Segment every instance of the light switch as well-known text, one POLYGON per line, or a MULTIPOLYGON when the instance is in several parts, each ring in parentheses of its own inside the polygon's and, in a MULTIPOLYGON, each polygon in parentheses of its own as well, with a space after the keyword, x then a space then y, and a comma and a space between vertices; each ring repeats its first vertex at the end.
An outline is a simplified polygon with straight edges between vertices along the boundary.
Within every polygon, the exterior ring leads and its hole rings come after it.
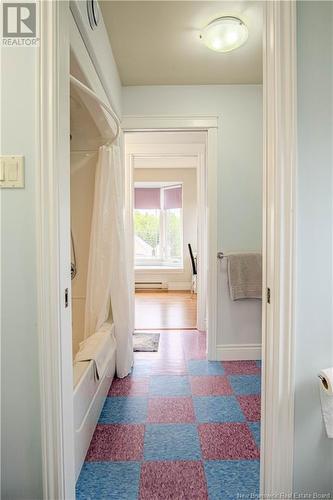
POLYGON ((24 156, 11 156, 0 156, 0 188, 24 188, 24 156))
POLYGON ((1 158, 0 165, 0 181, 4 181, 5 179, 5 161, 2 159, 1 158))
POLYGON ((16 159, 14 160, 10 160, 6 162, 6 179, 9 181, 17 181, 18 177, 18 163, 16 159))

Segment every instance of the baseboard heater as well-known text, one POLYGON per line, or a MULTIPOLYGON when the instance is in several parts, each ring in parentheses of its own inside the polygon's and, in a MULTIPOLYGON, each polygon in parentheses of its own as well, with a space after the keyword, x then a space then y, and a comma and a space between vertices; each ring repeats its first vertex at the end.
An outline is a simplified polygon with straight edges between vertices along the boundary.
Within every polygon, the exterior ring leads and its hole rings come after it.
POLYGON ((168 288, 168 284, 167 282, 155 281, 149 281, 151 282, 145 281, 141 281, 139 282, 135 282, 135 289, 138 290, 144 289, 163 290, 167 290, 168 288))

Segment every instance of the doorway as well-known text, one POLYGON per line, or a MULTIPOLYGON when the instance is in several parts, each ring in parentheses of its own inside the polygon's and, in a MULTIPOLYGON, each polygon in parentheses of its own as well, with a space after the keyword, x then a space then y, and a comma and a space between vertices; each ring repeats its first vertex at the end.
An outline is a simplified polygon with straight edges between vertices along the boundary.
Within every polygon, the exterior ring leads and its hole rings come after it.
MULTIPOLYGON (((280 404, 279 398, 274 398, 274 394, 277 394, 280 387, 277 383, 278 378, 280 380, 278 376, 282 373, 283 360, 288 365, 286 370, 283 371, 283 382, 282 380, 283 387, 289 387, 288 384, 289 382, 291 385, 290 378, 288 375, 290 371, 290 364, 288 360, 286 361, 287 354, 282 355, 284 353, 282 352, 289 353, 289 352, 286 348, 284 352, 282 347, 275 347, 275 345, 278 346, 278 340, 282 334, 276 325, 276 335, 267 335, 267 341, 265 344, 264 349, 267 353, 271 353, 268 357, 268 362, 265 363, 266 369, 266 377, 265 375, 266 383, 265 392, 268 394, 273 394, 273 396, 269 398, 269 401, 264 402, 264 408, 266 408, 265 427, 264 432, 262 434, 264 438, 264 443, 261 445, 264 452, 266 449, 267 461, 267 467, 265 467, 265 456, 263 456, 263 467, 264 473, 262 473, 263 480, 262 483, 262 492, 268 491, 271 484, 275 485, 279 483, 279 481, 277 478, 284 477, 280 475, 281 466, 281 462, 285 463, 285 459, 284 461, 279 460, 281 456, 285 456, 285 449, 283 454, 281 452, 281 448, 278 446, 268 446, 272 443, 267 438, 267 434, 269 437, 272 433, 268 432, 273 430, 273 423, 275 426, 275 421, 273 421, 272 415, 279 413, 273 410, 278 410, 278 404, 280 404), (271 378, 273 382, 269 382, 269 375, 270 367, 275 367, 275 376, 271 378), (276 356, 277 358, 281 348, 281 355, 277 363, 274 365, 272 358, 276 352, 276 356), (273 454, 272 458, 272 450, 276 450, 273 454), (272 344, 274 339, 274 347, 272 344), (274 478, 276 479, 274 483, 274 478)), ((289 19, 293 20, 292 15, 287 11, 288 7, 288 3, 286 7, 282 4, 282 6, 278 6, 278 8, 274 10, 273 9, 268 10, 267 15, 268 21, 273 21, 266 23, 267 27, 266 38, 269 39, 270 32, 273 30, 272 26, 276 26, 281 27, 276 31, 277 33, 276 38, 282 29, 281 25, 286 32, 285 35, 286 41, 283 47, 274 38, 274 43, 272 44, 270 49, 273 54, 268 60, 275 62, 276 58, 279 61, 284 58, 278 57, 281 51, 283 54, 290 47, 291 43, 290 39, 294 32, 294 28, 293 24, 289 19), (281 18, 284 13, 284 9, 286 11, 284 21, 286 17, 288 22, 281 23, 277 22, 274 23, 275 19, 280 20, 280 16, 281 18), (283 11, 282 13, 279 11, 283 11)), ((266 132, 265 137, 268 136, 272 141, 268 141, 270 148, 268 152, 268 158, 270 159, 273 158, 273 149, 275 152, 274 147, 277 143, 277 148, 280 154, 290 149, 288 141, 282 141, 280 136, 282 133, 279 127, 278 134, 276 130, 277 126, 277 120, 272 119, 274 110, 272 110, 270 104, 268 107, 268 102, 277 102, 277 99, 268 101, 267 96, 265 98, 267 107, 266 112, 272 123, 272 127, 268 129, 268 132, 266 132)), ((46 341, 44 352, 52 352, 52 358, 49 364, 43 365, 42 372, 48 374, 53 368, 55 373, 60 373, 60 369, 57 365, 58 360, 61 354, 61 353, 56 350, 53 353, 51 349, 48 348, 48 344, 46 341)), ((44 407, 49 400, 47 396, 53 394, 60 394, 59 398, 62 402, 66 395, 62 395, 58 386, 58 384, 54 390, 53 378, 52 381, 52 385, 49 381, 45 386, 43 393, 43 401, 44 407), (46 390, 50 388, 53 390, 46 390)), ((267 330, 272 330, 272 324, 274 327, 274 320, 277 321, 278 311, 287 309, 288 304, 287 300, 281 304, 279 302, 272 312, 268 319, 267 326, 267 330)), ((281 168, 286 169, 290 163, 276 162, 276 165, 273 160, 267 163, 271 165, 267 172, 268 181, 274 178, 275 170, 276 170, 280 173, 281 168)), ((210 300, 208 305, 209 329, 209 333, 210 331, 212 336, 214 331, 216 332, 216 325, 214 325, 214 321, 215 315, 211 314, 214 307, 216 313, 216 299, 214 300, 210 300)), ((273 234, 278 233, 278 237, 281 231, 281 225, 272 226, 273 222, 272 224, 268 216, 268 230, 267 228, 268 236, 266 233, 264 236, 264 242, 270 241, 269 235, 273 234)), ((281 431, 280 436, 282 435, 286 436, 288 428, 291 426, 292 418, 289 418, 287 423, 285 418, 280 425, 280 427, 277 424, 274 429, 275 429, 274 436, 278 436, 278 431, 281 426, 281 431)), ((268 89, 276 89, 273 85, 273 80, 275 76, 276 78, 274 66, 272 62, 267 69, 268 79, 267 85, 268 89)), ((285 90, 279 79, 278 88, 276 92, 279 96, 282 92, 283 102, 286 102, 286 95, 289 91, 289 87, 287 85, 285 90)), ((58 298, 53 302, 58 305, 58 309, 60 309, 60 304, 62 304, 59 297, 62 297, 62 295, 58 293, 59 284, 54 280, 52 291, 54 289, 54 294, 58 298)), ((290 261, 289 256, 286 262, 282 258, 282 262, 280 266, 276 271, 276 276, 280 275, 284 269, 290 261)), ((213 249, 212 255, 213 259, 212 262, 216 259, 216 252, 217 248, 216 241, 213 241, 209 238, 210 243, 213 249)), ((56 197, 56 207, 51 206, 53 210, 45 210, 45 213, 50 213, 53 217, 59 207, 59 201, 56 197)), ((56 450, 56 454, 58 461, 63 470, 63 464, 64 460, 62 454, 56 450)), ((59 433, 60 435, 62 428, 59 425, 60 431, 54 430, 54 436, 46 436, 51 438, 55 443, 59 433)), ((61 339, 67 333, 68 329, 64 328, 60 329, 55 328, 54 331, 59 331, 59 337, 61 334, 61 339)), ((165 119, 162 126, 161 121, 160 122, 158 128, 168 127, 168 123, 172 123, 172 119, 165 119)), ((57 227, 55 223, 52 227, 52 234, 56 242, 57 241, 58 233, 56 233, 57 227)), ((274 249, 269 248, 269 252, 270 262, 274 260, 274 249), (271 257, 271 252, 273 255, 273 257, 271 257)), ((286 212, 284 224, 282 224, 282 229, 286 226, 290 212, 286 210, 286 212)), ((274 266, 271 266, 270 270, 273 274, 271 280, 268 281, 269 285, 275 284, 274 275, 273 271, 271 271, 271 267, 274 271, 274 266)), ((278 282, 274 290, 274 296, 278 297, 278 293, 280 290, 280 286, 278 282)), ((47 253, 45 260, 52 263, 55 259, 55 257, 50 256, 49 257, 47 253)), ((55 74, 58 75, 58 72, 53 72, 49 74, 51 74, 52 83, 56 86, 56 82, 54 84, 55 74)), ((273 202, 270 206, 271 207, 269 213, 273 210, 276 204, 278 203, 274 197, 273 202)), ((284 251, 284 256, 290 246, 291 235, 288 240, 284 245, 289 247, 284 251)), ((288 410, 288 405, 291 405, 289 397, 285 399, 284 405, 288 410)), ((45 204, 40 203, 45 209, 44 205, 48 208, 48 203, 54 202, 51 196, 50 201, 46 202, 43 198, 45 204)), ((49 162, 45 161, 46 165, 50 164, 50 170, 54 165, 54 159, 51 158, 52 161, 49 162)), ((282 180, 281 183, 283 183, 288 181, 284 181, 285 176, 288 180, 291 173, 287 172, 288 175, 284 176, 281 176, 282 180)), ((193 127, 198 127, 198 123, 201 120, 192 120, 193 127)), ((53 480, 54 474, 54 467, 51 471, 47 471, 53 480)), ((45 266, 46 270, 50 270, 55 268, 55 266, 49 265, 45 266)), ((290 276, 290 270, 288 267, 284 276, 290 276)), ((292 386, 290 391, 285 390, 285 394, 293 394, 292 386)), ((49 128, 54 125, 54 118, 48 122, 50 123, 49 128)), ((286 346, 289 341, 290 337, 289 332, 285 342, 286 346)), ((141 128, 152 128, 151 124, 147 126, 147 119, 145 126, 141 128)), ((216 215, 210 213, 210 217, 215 218, 214 222, 216 223, 216 215)), ((208 274, 214 278, 214 273, 211 269, 208 274)), ((293 61, 293 53, 290 59, 291 59, 291 63, 288 64, 288 70, 293 61)), ((125 127, 128 131, 132 127, 128 125, 125 127)), ((51 452, 47 447, 45 455, 51 452)), ((290 471, 292 470, 287 463, 286 468, 290 471)), ((286 442, 280 438, 279 440, 282 444, 286 442)), ((42 237, 45 237, 43 232, 40 238, 43 243, 42 237)), ((284 491, 289 491, 288 483, 287 486, 284 491)), ((282 127, 283 131, 289 129, 286 127, 282 127)), ((49 157, 46 151, 45 156, 48 160, 49 157)), ((47 126, 44 131, 44 135, 48 130, 47 126)), ((265 199, 265 210, 268 203, 265 199)), ((276 110, 277 115, 280 116, 279 110, 276 110)), ((278 241, 279 245, 281 245, 281 237, 278 241)), ((267 276, 265 274, 265 283, 267 283, 267 276)), ((134 128, 139 128, 137 122, 134 128)), ((213 207, 216 200, 216 196, 213 201, 213 207)), ((273 444, 279 442, 272 440, 273 444)), ((283 190, 279 187, 279 193, 283 190)), ((212 298, 215 292, 209 296, 212 298)), ((126 119, 123 124, 128 123, 126 119)), ((292 443, 292 440, 288 440, 288 442, 292 443)), ((290 172, 294 171, 291 167, 290 172)), ((282 199, 277 196, 276 199, 282 199)), ((265 255, 265 259, 267 260, 267 255, 265 255)), ((46 278, 48 276, 46 272, 45 274, 46 278)), ((287 328, 288 332, 290 331, 290 328, 287 328)), ((54 341, 58 340, 56 336, 54 341)), ((285 347, 284 346, 281 341, 281 346, 285 347)), ((63 387, 66 387, 66 384, 63 384, 63 387)), ((44 123, 48 123, 47 119, 44 123)), ((44 234, 48 234, 46 230, 44 234)), ((62 288, 60 285, 60 289, 62 292, 62 288)), ((272 95, 274 90, 271 90, 272 95)), ((45 115, 48 116, 46 112, 45 111, 45 115)), ((155 127, 156 125, 156 118, 155 120, 155 127)), ((179 119, 178 123, 182 121, 179 119)), ((208 346, 208 353, 209 351, 209 344, 208 346)), ((47 315, 44 316, 48 319, 47 315)), ((268 201, 270 198, 268 195, 268 201)), ((213 271, 217 271, 214 268, 213 271)), ((47 309, 46 305, 45 307, 46 311, 47 309)), ((53 448, 51 447, 52 451, 53 453, 53 448)), ((49 380, 46 376, 47 381, 49 380)), ((267 55, 265 57, 267 60, 267 55)), ((44 83, 45 78, 43 78, 44 83)), ((46 89, 48 87, 45 85, 46 89)), ((287 283, 286 287, 289 285, 287 283)), ((62 405, 65 407, 67 405, 62 405)), ((284 481, 287 483, 289 481, 284 481)), ((289 117, 289 114, 286 115, 289 117)), ((285 239, 282 240, 285 242, 285 239)), ((62 377, 65 379, 65 376, 62 377)), ((59 366, 61 367, 61 363, 59 366)), ((133 127, 133 121, 132 124, 133 127)), ((209 131, 208 134, 209 137, 209 131)))
POLYGON ((145 131, 133 131, 125 133, 125 153, 127 177, 126 189, 130 190, 127 209, 128 215, 128 231, 129 245, 132 249, 133 289, 133 309, 136 330, 197 330, 205 331, 207 322, 206 285, 207 281, 206 244, 207 238, 200 237, 207 232, 206 219, 206 197, 207 177, 206 166, 207 144, 207 130, 154 130, 145 131))

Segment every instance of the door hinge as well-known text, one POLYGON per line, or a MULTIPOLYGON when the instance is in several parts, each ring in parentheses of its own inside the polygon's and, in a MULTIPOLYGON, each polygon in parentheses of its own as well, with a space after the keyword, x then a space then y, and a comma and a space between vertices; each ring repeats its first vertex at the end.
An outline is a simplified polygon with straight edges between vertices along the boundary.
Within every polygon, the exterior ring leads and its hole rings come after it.
POLYGON ((270 288, 267 288, 267 303, 270 304, 271 296, 271 292, 270 288))
POLYGON ((64 298, 65 308, 69 307, 68 306, 69 298, 69 293, 68 288, 65 289, 64 298))

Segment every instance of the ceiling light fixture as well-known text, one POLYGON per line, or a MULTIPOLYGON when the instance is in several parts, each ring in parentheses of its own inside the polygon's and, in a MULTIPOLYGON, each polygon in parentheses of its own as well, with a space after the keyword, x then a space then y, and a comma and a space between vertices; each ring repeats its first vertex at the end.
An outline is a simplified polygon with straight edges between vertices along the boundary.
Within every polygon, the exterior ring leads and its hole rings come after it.
POLYGON ((214 20, 205 27, 200 34, 200 38, 205 45, 212 50, 220 52, 228 52, 238 48, 245 43, 248 37, 248 31, 247 27, 243 21, 236 17, 230 16, 225 16, 214 20))

